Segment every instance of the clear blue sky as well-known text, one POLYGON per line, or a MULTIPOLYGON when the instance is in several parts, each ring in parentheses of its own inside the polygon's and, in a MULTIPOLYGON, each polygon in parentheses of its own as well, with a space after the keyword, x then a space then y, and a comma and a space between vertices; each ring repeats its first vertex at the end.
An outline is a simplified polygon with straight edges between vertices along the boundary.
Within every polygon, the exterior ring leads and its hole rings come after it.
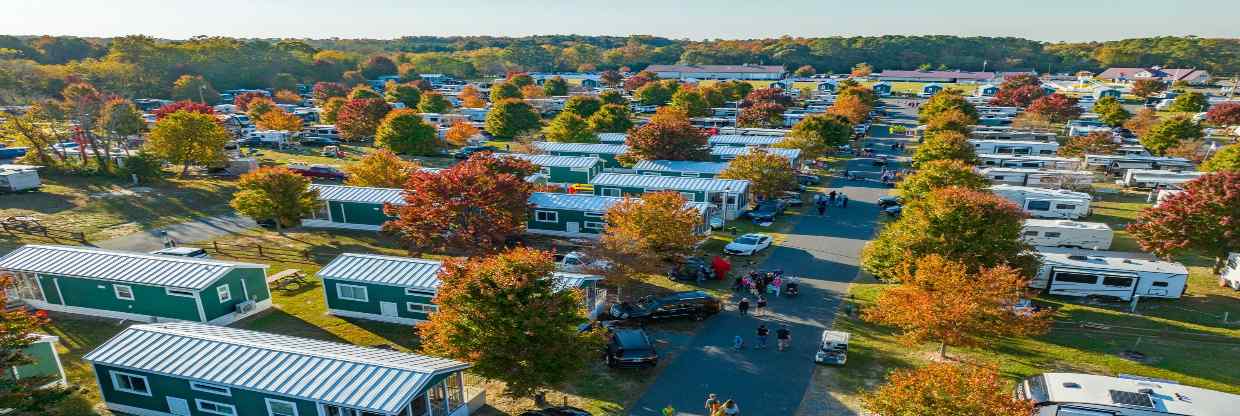
POLYGON ((18 35, 49 34, 57 35, 108 36, 139 34, 178 39, 199 35, 221 35, 238 37, 393 38, 408 35, 486 35, 515 36, 542 34, 628 35, 641 34, 694 39, 774 37, 784 35, 807 37, 843 35, 930 34, 1009 36, 1051 41, 1108 40, 1159 35, 1195 35, 1205 37, 1240 37, 1240 0, 986 0, 816 0, 435 0, 4 0, 0 2, 0 33, 18 35))

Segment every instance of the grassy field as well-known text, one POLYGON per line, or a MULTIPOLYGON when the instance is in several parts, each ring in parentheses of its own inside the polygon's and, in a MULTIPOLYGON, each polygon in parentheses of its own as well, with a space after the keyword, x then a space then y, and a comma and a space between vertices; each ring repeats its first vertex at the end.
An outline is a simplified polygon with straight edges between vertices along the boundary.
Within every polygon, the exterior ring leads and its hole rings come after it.
MULTIPOLYGON (((1048 371, 1068 371, 1107 374, 1130 374, 1176 380, 1185 384, 1240 394, 1240 373, 1231 369, 1240 367, 1240 297, 1229 289, 1218 287, 1208 268, 1210 261, 1199 256, 1184 256, 1178 259, 1190 269, 1188 293, 1179 300, 1144 300, 1133 314, 1126 303, 1081 303, 1078 299, 1046 296, 1038 300, 1054 308, 1056 324, 1047 335, 1024 339, 991 339, 979 348, 949 348, 949 356, 954 360, 995 365, 1012 380, 1048 371), (1146 354, 1141 362, 1124 359, 1118 354, 1128 349, 1146 354), (1230 322, 1223 322, 1224 312, 1231 312, 1230 322)), ((850 289, 851 305, 842 308, 834 324, 835 328, 853 333, 849 364, 843 368, 825 368, 815 375, 837 399, 857 409, 859 393, 877 386, 889 370, 915 366, 937 358, 936 345, 903 345, 890 329, 861 321, 854 313, 874 301, 888 286, 862 275, 850 289)), ((1143 194, 1127 192, 1101 195, 1087 221, 1107 222, 1116 230, 1114 250, 1129 251, 1139 250, 1137 244, 1123 229, 1147 203, 1143 194)))

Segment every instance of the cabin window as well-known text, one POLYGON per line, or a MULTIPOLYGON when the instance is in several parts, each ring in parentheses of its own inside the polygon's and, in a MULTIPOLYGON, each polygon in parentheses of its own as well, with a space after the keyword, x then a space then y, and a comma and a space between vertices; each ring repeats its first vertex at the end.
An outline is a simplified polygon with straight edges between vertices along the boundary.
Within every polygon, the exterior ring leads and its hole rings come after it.
POLYGON ((234 406, 227 404, 209 401, 200 399, 196 399, 195 401, 199 411, 206 413, 225 416, 233 416, 237 414, 234 406))
POLYGON ((1039 153, 1043 155, 1050 155, 1055 154, 1055 151, 1051 150, 1044 149, 1039 151, 1039 153))
POLYGON ((681 175, 683 177, 695 177, 693 178, 699 177, 699 174, 694 172, 682 172, 681 175))
POLYGON ((268 411, 268 416, 298 416, 298 410, 295 403, 276 399, 266 398, 265 400, 268 411))
POLYGON ((1129 277, 1116 277, 1113 276, 1109 277, 1103 277, 1103 286, 1116 287, 1131 287, 1133 283, 1134 279, 1129 277))
POLYGON ((587 212, 582 215, 586 218, 597 218, 601 219, 606 214, 600 213, 591 212, 587 212))
POLYGON ((437 312, 438 308, 437 305, 412 302, 407 302, 407 311, 415 313, 426 313, 437 312))
POLYGON ((118 391, 123 392, 147 396, 151 396, 147 377, 132 374, 119 372, 114 371, 110 373, 113 384, 113 388, 118 391))
POLYGON ((113 286, 116 298, 122 300, 134 300, 134 295, 131 287, 124 285, 115 285, 113 286))
POLYGON ((680 192, 681 194, 686 200, 691 202, 696 201, 696 196, 694 193, 688 192, 680 192))
POLYGON ((1061 233, 1059 232, 1047 232, 1043 235, 1048 238, 1057 238, 1061 237, 1061 233))
POLYGON ((1075 210, 1075 205, 1071 204, 1056 204, 1055 208, 1058 210, 1075 210))
POLYGON ((1059 273, 1055 275, 1054 281, 1059 282, 1070 283, 1089 284, 1097 284, 1097 276, 1093 275, 1074 273, 1059 273))
POLYGON ((348 300, 364 302, 368 302, 368 295, 366 287, 362 286, 343 284, 337 284, 336 286, 338 299, 348 300))
POLYGON ((224 303, 231 300, 230 286, 226 284, 221 286, 217 287, 217 295, 220 303, 224 303))
POLYGON ((206 383, 198 382, 191 382, 190 386, 192 390, 226 396, 231 396, 231 391, 229 387, 206 383))
POLYGON ((1152 286, 1155 287, 1168 287, 1169 283, 1165 281, 1155 281, 1157 282, 1152 282, 1152 286))
POLYGON ((555 211, 537 210, 535 212, 535 221, 541 222, 558 223, 558 212, 555 211))
POLYGON ((429 290, 414 288, 406 288, 404 293, 408 296, 425 296, 432 297, 436 295, 436 292, 433 290, 429 290))
POLYGON ((1025 236, 1030 237, 1034 237, 1038 236, 1039 232, 1037 231, 1026 231, 1022 234, 1025 236))
POLYGON ((165 290, 168 295, 186 297, 196 297, 193 291, 178 289, 173 289, 169 288, 165 290))
POLYGON ((605 227, 605 223, 601 222, 591 221, 586 221, 582 224, 584 229, 593 230, 603 230, 605 227))
POLYGON ((550 176, 551 174, 551 169, 547 167, 541 167, 539 171, 539 173, 545 176, 550 176))
POLYGON ((1049 211, 1051 205, 1050 201, 1028 201, 1026 209, 1032 211, 1049 211))

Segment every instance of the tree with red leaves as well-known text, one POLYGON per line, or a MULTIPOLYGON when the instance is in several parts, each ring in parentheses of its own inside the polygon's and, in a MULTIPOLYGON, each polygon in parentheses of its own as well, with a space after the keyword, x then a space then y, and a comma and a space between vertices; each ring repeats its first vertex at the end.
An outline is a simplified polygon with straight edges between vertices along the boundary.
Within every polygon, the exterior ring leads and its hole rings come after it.
POLYGON ((188 101, 180 101, 164 105, 160 107, 153 112, 157 121, 162 119, 167 116, 178 111, 183 111, 196 112, 211 115, 215 115, 214 107, 198 102, 188 101))
POLYGON ((1077 104, 1078 100, 1063 94, 1056 93, 1037 99, 1027 107, 1027 111, 1044 116, 1050 121, 1056 123, 1064 123, 1073 119, 1079 118, 1083 111, 1077 104))
POLYGON ((651 82, 658 80, 658 77, 651 73, 644 71, 628 78, 623 81, 623 89, 630 91, 634 91, 651 82))
MULTIPOLYGON (((47 414, 42 411, 68 395, 68 391, 63 388, 42 389, 41 386, 53 381, 50 377, 34 377, 17 380, 12 379, 12 368, 34 364, 36 360, 25 351, 39 339, 36 333, 40 331, 40 327, 49 323, 46 312, 41 311, 33 312, 25 308, 15 308, 11 310, 0 311, 0 319, 4 330, 0 332, 0 363, 9 373, 0 387, 0 401, 6 408, 19 409, 15 414, 47 414)), ((0 285, 7 288, 14 284, 12 273, 4 273, 0 278, 0 285)), ((7 291, 0 291, 0 304, 8 304, 7 291)))
POLYGON ((1003 106, 1027 107, 1035 100, 1046 95, 1045 91, 1041 87, 1041 81, 1035 75, 1029 74, 1021 74, 1007 77, 1000 86, 999 90, 990 102, 992 105, 1003 106))
POLYGON ((639 160, 693 160, 702 161, 709 160, 708 133, 692 125, 685 114, 670 108, 661 108, 648 124, 634 130, 627 135, 626 141, 628 152, 619 156, 624 163, 635 163, 639 160))
POLYGON ((1183 185, 1184 192, 1176 194, 1166 199, 1156 207, 1148 208, 1141 212, 1136 221, 1128 225, 1127 230, 1136 238, 1143 249, 1166 259, 1190 250, 1215 257, 1214 273, 1219 273, 1229 252, 1240 252, 1240 172, 1217 172, 1200 177, 1183 185))
POLYGON ((1134 95, 1143 99, 1146 99, 1151 96, 1158 94, 1166 89, 1166 83, 1158 79, 1140 79, 1133 82, 1130 88, 1130 92, 1134 95))
POLYGON ((237 108, 237 112, 247 112, 251 101, 258 98, 268 98, 267 95, 257 92, 248 92, 235 96, 233 103, 237 108))
POLYGON ((1030 400, 1016 398, 1007 384, 1003 382, 996 368, 958 363, 932 363, 923 367, 907 370, 898 370, 889 374, 885 383, 863 398, 864 408, 873 414, 892 416, 917 415, 978 415, 1001 416, 1027 416, 1034 413, 1033 404, 1030 400))
POLYGON ((1240 103, 1230 102, 1225 103, 1220 103, 1215 105, 1210 108, 1206 115, 1206 120, 1213 124, 1223 126, 1229 126, 1240 125, 1240 103))
POLYGON ((313 98, 321 104, 331 97, 346 97, 350 90, 342 84, 334 82, 318 82, 313 85, 312 94, 313 98))
POLYGON ((479 153, 465 161, 436 173, 418 171, 411 175, 405 186, 405 205, 387 205, 384 212, 397 218, 384 224, 383 229, 398 236, 405 242, 411 253, 415 254, 434 249, 440 250, 449 248, 471 254, 488 253, 502 247, 505 240, 524 231, 529 209, 527 200, 534 190, 534 185, 525 181, 526 177, 539 171, 536 166, 527 161, 509 157, 495 157, 489 153, 479 153))
POLYGON ((392 108, 380 98, 350 100, 340 109, 336 116, 336 125, 340 132, 341 139, 349 141, 356 141, 373 136, 381 121, 392 108))
POLYGON ((1086 154, 1099 155, 1106 155, 1113 154, 1119 149, 1119 145, 1113 137, 1111 132, 1103 131, 1095 131, 1085 136, 1073 137, 1069 138, 1058 150, 1058 155, 1069 157, 1081 157, 1086 154))
POLYGON ((777 128, 782 127, 784 123, 782 115, 786 109, 786 107, 775 102, 759 102, 750 106, 742 108, 737 118, 737 126, 742 127, 777 128))
POLYGON ((759 103, 775 103, 787 107, 792 105, 792 99, 782 89, 770 87, 772 88, 766 88, 756 89, 748 93, 745 97, 741 105, 743 107, 755 105, 759 103))

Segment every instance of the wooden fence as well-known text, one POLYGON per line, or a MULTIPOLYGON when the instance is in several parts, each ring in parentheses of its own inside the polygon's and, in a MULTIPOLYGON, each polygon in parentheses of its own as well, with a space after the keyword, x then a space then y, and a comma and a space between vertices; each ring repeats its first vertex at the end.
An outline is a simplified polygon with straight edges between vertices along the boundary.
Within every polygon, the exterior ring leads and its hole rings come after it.
POLYGON ((0 220, 0 228, 11 235, 15 236, 35 236, 57 241, 68 240, 83 244, 87 243, 84 233, 76 231, 70 231, 48 227, 41 224, 32 218, 24 217, 11 217, 0 220))
POLYGON ((260 244, 234 244, 214 242, 208 243, 189 243, 183 245, 203 248, 210 252, 221 256, 242 259, 271 260, 269 261, 314 264, 313 258, 309 250, 264 246, 260 244))

